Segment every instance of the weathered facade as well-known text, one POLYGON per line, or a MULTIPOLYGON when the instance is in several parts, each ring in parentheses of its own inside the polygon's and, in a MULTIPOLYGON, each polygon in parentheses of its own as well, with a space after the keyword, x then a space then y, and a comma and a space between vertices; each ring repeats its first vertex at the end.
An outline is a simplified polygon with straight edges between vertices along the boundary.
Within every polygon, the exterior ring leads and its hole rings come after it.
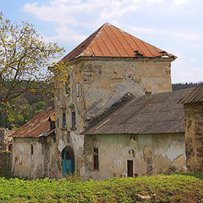
POLYGON ((188 95, 184 98, 183 98, 181 102, 184 103, 185 117, 185 143, 187 162, 186 160, 188 171, 192 172, 203 171, 203 85, 201 85, 196 88, 188 95))
POLYGON ((53 133, 47 137, 43 137, 35 138, 30 137, 24 138, 26 137, 15 137, 13 143, 14 141, 13 149, 12 172, 15 177, 32 179, 33 178, 45 178, 43 177, 57 178, 61 165, 61 163, 58 163, 56 158, 56 154, 55 133, 53 133))
POLYGON ((85 135, 85 158, 86 174, 86 178, 102 179, 116 177, 134 177, 142 175, 149 175, 161 173, 168 173, 186 170, 185 160, 184 139, 184 133, 175 134, 137 135, 122 134, 118 135, 85 135), (94 149, 98 149, 99 166, 96 170, 94 167, 94 149), (132 169, 130 169, 129 163, 133 164, 132 165, 132 169))
POLYGON ((70 147, 74 153, 75 171, 83 176, 85 175, 85 171, 83 151, 84 147, 84 137, 81 133, 94 119, 103 113, 115 103, 121 99, 125 94, 129 92, 138 97, 147 93, 155 93, 171 91, 171 73, 170 75, 171 62, 176 58, 168 53, 138 39, 109 24, 105 24, 66 56, 63 61, 68 62, 70 71, 69 79, 70 88, 64 88, 56 93, 55 105, 57 120, 56 124, 57 128, 57 144, 59 150, 62 154, 63 148, 70 147))
POLYGON ((85 172, 87 178, 91 177, 97 179, 101 179, 117 176, 137 176, 137 175, 178 172, 186 170, 185 158, 184 117, 184 112, 183 105, 178 103, 179 100, 190 92, 190 90, 181 90, 181 91, 162 93, 144 96, 137 98, 132 98, 118 106, 115 110, 110 110, 103 118, 96 122, 84 132, 85 136, 84 155, 85 153, 85 172), (95 158, 95 152, 96 150, 97 160, 95 158), (96 164, 98 168, 94 168, 96 164))
POLYGON ((48 110, 50 111, 40 113, 35 116, 27 123, 12 134, 13 139, 12 162, 12 172, 15 177, 26 178, 45 178, 43 177, 57 178, 61 170, 61 164, 57 158, 57 150, 55 128, 55 110, 48 110))

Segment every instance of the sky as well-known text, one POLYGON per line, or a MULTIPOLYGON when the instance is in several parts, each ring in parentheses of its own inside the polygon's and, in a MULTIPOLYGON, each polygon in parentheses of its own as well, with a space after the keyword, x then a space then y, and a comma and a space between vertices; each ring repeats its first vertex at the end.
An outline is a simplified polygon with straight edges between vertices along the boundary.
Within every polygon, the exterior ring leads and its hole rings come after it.
POLYGON ((0 0, 0 10, 6 18, 16 22, 27 21, 33 24, 38 32, 46 41, 55 42, 66 49, 65 55, 77 45, 103 24, 107 22, 112 24, 137 37, 179 57, 172 64, 172 83, 187 82, 203 82, 203 0, 0 0))

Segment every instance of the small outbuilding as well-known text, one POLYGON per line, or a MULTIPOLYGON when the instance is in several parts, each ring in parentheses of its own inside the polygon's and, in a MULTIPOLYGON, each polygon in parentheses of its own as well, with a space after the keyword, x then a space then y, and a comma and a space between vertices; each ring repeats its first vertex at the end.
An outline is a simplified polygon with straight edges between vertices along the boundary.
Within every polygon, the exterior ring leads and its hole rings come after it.
POLYGON ((59 168, 57 165, 57 161, 56 152, 57 152, 56 145, 55 122, 55 110, 50 110, 45 112, 42 112, 36 115, 28 122, 24 125, 18 129, 12 134, 13 140, 12 163, 12 167, 13 175, 17 177, 24 178, 34 178, 53 177, 57 177, 58 172, 59 168))

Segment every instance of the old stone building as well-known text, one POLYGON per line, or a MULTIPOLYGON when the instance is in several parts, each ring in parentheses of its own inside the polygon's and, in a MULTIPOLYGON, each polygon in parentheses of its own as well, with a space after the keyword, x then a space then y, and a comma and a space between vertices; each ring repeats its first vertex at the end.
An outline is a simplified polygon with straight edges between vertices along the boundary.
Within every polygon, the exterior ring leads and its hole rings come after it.
POLYGON ((62 60, 67 66, 69 73, 66 85, 55 92, 56 130, 50 128, 51 115, 53 111, 42 113, 38 115, 14 133, 13 148, 13 171, 15 176, 31 178, 42 177, 60 177, 76 173, 85 178, 91 178, 99 179, 122 176, 133 176, 166 172, 181 171, 186 169, 185 163, 184 136, 184 112, 183 105, 178 101, 190 93, 191 89, 172 92, 171 77, 171 63, 176 57, 125 32, 110 24, 105 24, 95 32, 66 56, 62 60))
POLYGON ((48 110, 50 111, 40 113, 35 116, 28 122, 17 130, 12 134, 13 139, 12 164, 12 174, 17 177, 24 178, 30 178, 57 177, 59 173, 58 171, 60 170, 61 164, 56 161, 57 159, 56 134, 55 136, 55 110, 48 110))
POLYGON ((185 144, 186 148, 187 166, 188 170, 192 172, 203 171, 203 83, 193 90, 190 94, 185 96, 185 97, 179 102, 184 103, 185 117, 185 144))
POLYGON ((171 63, 176 57, 127 33, 114 26, 107 23, 101 27, 66 56, 62 60, 68 64, 70 71, 68 79, 71 88, 66 87, 56 93, 56 97, 55 104, 57 120, 56 124, 57 144, 62 157, 62 151, 68 147, 69 151, 74 155, 75 171, 83 176, 85 175, 85 171, 83 151, 84 147, 84 137, 81 133, 94 119, 103 113, 127 93, 129 92, 137 97, 145 94, 151 94, 171 91, 172 87, 171 82, 171 63))

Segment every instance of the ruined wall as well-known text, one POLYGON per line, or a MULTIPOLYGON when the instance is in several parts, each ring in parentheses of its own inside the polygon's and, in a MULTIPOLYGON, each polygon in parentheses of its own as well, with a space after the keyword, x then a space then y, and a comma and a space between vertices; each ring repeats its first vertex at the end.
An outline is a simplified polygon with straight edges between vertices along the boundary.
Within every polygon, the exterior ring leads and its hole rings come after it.
POLYGON ((0 152, 0 177, 8 177, 6 178, 12 177, 12 173, 11 170, 12 166, 11 165, 11 161, 12 155, 11 157, 11 152, 1 151, 0 152))
POLYGON ((4 128, 0 128, 0 151, 2 151, 6 150, 5 142, 4 141, 6 134, 7 130, 4 128))
POLYGON ((43 177, 57 178, 59 173, 60 167, 59 169, 60 165, 58 162, 57 155, 57 149, 55 141, 55 139, 52 135, 48 137, 34 138, 14 138, 13 145, 13 149, 12 154, 13 152, 12 163, 12 168, 13 174, 15 177, 32 179, 33 178, 45 178, 43 177), (31 149, 31 145, 33 146, 33 150, 31 149))
POLYGON ((127 177, 127 160, 133 160, 133 172, 134 176, 147 174, 168 173, 176 171, 182 171, 186 169, 185 164, 184 134, 162 134, 158 135, 102 135, 92 136, 94 135, 85 136, 85 164, 86 178, 102 179, 116 177, 127 177), (99 170, 94 172, 93 167, 93 147, 98 148, 99 154, 99 170))
POLYGON ((184 105, 185 115, 185 136, 186 156, 187 157, 186 162, 188 171, 194 172, 199 171, 203 171, 203 102, 199 102, 201 103, 188 104, 184 105))
POLYGON ((57 122, 57 137, 58 149, 61 153, 64 147, 69 146, 73 148, 75 157, 76 173, 84 174, 83 148, 84 142, 84 136, 79 134, 84 130, 84 126, 88 125, 89 121, 103 112, 127 93, 130 92, 137 96, 143 95, 146 92, 158 93, 159 92, 172 91, 170 70, 171 62, 166 60, 158 59, 137 60, 131 59, 107 59, 100 59, 76 61, 72 66, 72 71, 70 75, 70 93, 66 94, 65 89, 66 88, 56 91, 55 103, 57 122), (71 113, 72 111, 76 112, 76 129, 71 129, 71 113), (66 127, 62 129, 62 115, 65 111, 66 115, 66 127))

